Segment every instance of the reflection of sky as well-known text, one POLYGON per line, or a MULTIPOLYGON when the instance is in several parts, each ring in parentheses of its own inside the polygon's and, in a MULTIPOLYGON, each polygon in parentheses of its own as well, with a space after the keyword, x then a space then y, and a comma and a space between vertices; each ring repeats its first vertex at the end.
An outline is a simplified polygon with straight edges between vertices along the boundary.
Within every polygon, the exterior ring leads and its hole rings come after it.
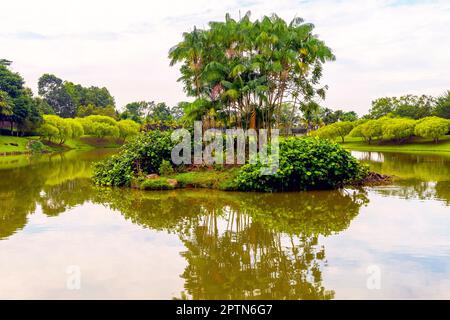
POLYGON ((183 248, 177 236, 145 229, 126 221, 119 213, 111 211, 101 206, 85 203, 84 205, 55 217, 47 217, 39 211, 28 217, 29 221, 26 227, 5 241, 0 241, 0 298, 38 298, 42 299, 53 298, 75 299, 80 298, 132 298, 155 299, 159 298, 170 299, 175 296, 180 296, 184 283, 179 277, 185 267, 186 261, 178 254, 183 248), (82 288, 78 291, 66 290, 66 268, 71 265, 78 265, 81 269, 82 288))
POLYGON ((325 288, 336 290, 336 299, 357 298, 403 298, 407 299, 428 298, 450 298, 450 243, 449 239, 450 221, 450 208, 439 202, 414 200, 407 201, 397 198, 387 198, 370 191, 370 202, 368 206, 361 209, 360 213, 352 222, 348 230, 336 235, 321 239, 321 243, 325 246, 328 266, 323 269, 324 283, 325 288), (377 265, 381 270, 381 290, 368 290, 365 285, 368 277, 367 268, 372 265, 377 265))

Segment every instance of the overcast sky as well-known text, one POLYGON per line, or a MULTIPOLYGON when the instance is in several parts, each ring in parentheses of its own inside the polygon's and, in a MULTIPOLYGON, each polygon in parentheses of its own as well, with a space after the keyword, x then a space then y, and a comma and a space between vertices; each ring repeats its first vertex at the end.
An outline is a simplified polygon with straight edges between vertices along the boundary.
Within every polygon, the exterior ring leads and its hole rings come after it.
POLYGON ((389 0, 371 1, 366 0, 348 1, 316 0, 312 1, 288 0, 281 1, 267 0, 191 0, 166 0, 162 1, 134 0, 121 1, 105 0, 79 0, 75 1, 45 0, 33 1, 16 0, 2 2, 0 12, 0 58, 6 58, 13 61, 12 68, 23 75, 27 85, 36 93, 37 79, 44 73, 52 73, 63 79, 84 85, 106 86, 115 98, 118 108, 131 101, 142 100, 166 101, 170 105, 186 99, 181 84, 176 81, 179 76, 178 67, 169 67, 168 50, 180 40, 182 32, 192 30, 193 26, 205 27, 210 20, 223 20, 227 11, 236 19, 250 9, 253 19, 274 13, 288 20, 298 16, 316 25, 315 31, 333 50, 338 60, 326 64, 323 80, 329 87, 325 105, 334 109, 355 110, 361 115, 369 109, 371 100, 383 96, 409 94, 426 94, 437 95, 450 88, 450 1, 389 0))

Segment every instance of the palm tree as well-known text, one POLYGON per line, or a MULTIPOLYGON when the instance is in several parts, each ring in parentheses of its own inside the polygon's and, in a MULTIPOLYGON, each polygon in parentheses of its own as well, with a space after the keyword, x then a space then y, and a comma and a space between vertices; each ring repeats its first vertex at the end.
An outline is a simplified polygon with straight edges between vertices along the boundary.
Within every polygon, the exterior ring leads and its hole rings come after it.
POLYGON ((300 109, 303 115, 303 119, 305 120, 308 132, 314 129, 314 125, 316 125, 320 120, 319 115, 320 111, 322 108, 319 104, 314 101, 308 101, 310 102, 303 103, 300 105, 300 109))
POLYGON ((299 17, 288 23, 275 15, 251 22, 249 11, 245 16, 236 21, 227 14, 224 22, 210 22, 207 30, 195 29, 191 32, 183 34, 183 40, 170 50, 171 65, 181 62, 180 70, 182 75, 179 81, 183 82, 188 95, 207 100, 219 114, 226 115, 228 124, 260 126, 270 129, 274 121, 277 125, 282 121, 280 117, 283 103, 290 102, 295 110, 302 102, 311 100, 315 96, 324 97, 326 87, 317 87, 322 73, 322 66, 326 61, 334 60, 334 56, 329 48, 312 33, 314 26, 303 22, 299 17), (261 115, 259 123, 257 115, 261 115))

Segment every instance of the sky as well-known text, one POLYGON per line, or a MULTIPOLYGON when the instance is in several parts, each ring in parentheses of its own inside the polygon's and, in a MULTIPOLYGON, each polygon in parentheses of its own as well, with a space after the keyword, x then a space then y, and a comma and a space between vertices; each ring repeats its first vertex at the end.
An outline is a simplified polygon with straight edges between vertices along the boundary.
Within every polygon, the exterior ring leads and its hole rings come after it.
POLYGON ((322 82, 329 87, 326 99, 322 104, 332 109, 354 110, 361 115, 368 111, 371 101, 379 97, 412 94, 438 95, 450 88, 450 1, 390 0, 359 0, 355 1, 307 0, 224 0, 171 0, 159 1, 137 0, 118 1, 112 0, 85 0, 71 1, 47 0, 33 1, 17 0, 2 2, 0 13, 0 57, 13 61, 12 68, 23 76, 27 85, 37 94, 37 80, 44 73, 52 73, 63 79, 89 86, 107 87, 114 97, 119 108, 132 101, 163 101, 171 105, 187 100, 181 83, 176 82, 180 75, 178 68, 169 66, 168 51, 181 40, 183 32, 192 30, 194 26, 205 29, 209 21, 223 20, 227 11, 235 19, 249 11, 253 20, 275 13, 288 21, 298 16, 316 26, 314 31, 333 51, 337 59, 325 64, 322 82))

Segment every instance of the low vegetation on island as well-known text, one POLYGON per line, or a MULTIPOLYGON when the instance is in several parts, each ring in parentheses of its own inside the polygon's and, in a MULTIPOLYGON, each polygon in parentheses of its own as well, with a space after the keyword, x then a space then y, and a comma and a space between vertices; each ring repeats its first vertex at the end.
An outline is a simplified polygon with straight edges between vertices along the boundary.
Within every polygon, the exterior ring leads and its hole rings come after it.
POLYGON ((281 139, 279 146, 279 166, 274 174, 261 174, 262 165, 259 161, 253 164, 247 163, 241 166, 237 165, 174 165, 171 161, 171 152, 175 144, 171 138, 171 132, 155 130, 141 135, 123 146, 120 153, 96 165, 94 172, 94 180, 98 185, 111 186, 126 186, 150 190, 162 190, 189 187, 198 187, 215 188, 223 190, 258 191, 291 191, 317 189, 330 189, 340 187, 349 183, 356 183, 364 179, 368 172, 366 167, 362 165, 347 151, 338 144, 323 139, 290 137, 281 139))

